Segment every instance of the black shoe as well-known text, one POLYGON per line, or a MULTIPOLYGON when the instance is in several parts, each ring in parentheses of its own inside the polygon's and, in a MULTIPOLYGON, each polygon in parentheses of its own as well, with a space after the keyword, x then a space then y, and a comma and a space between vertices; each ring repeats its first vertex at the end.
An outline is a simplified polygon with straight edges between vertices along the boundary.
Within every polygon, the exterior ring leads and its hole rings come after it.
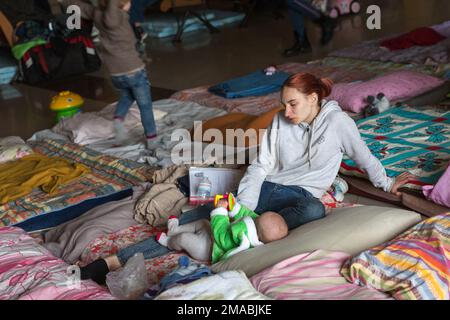
POLYGON ((290 57, 298 55, 302 53, 310 53, 312 50, 311 46, 308 39, 306 35, 303 41, 300 41, 297 37, 293 46, 287 49, 283 52, 283 56, 288 57, 290 57))
POLYGON ((337 19, 335 19, 328 17, 323 17, 319 22, 320 25, 322 30, 321 44, 324 45, 328 44, 332 39, 333 38, 334 30, 337 24, 337 19))

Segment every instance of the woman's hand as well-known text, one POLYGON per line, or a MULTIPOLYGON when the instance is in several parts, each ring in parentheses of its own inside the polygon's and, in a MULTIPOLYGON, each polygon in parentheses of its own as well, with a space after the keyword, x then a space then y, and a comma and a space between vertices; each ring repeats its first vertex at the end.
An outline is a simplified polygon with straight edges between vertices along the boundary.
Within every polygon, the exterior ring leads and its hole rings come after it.
POLYGON ((399 188, 411 181, 417 180, 419 178, 418 177, 408 172, 403 172, 398 176, 396 177, 390 192, 398 196, 402 195, 400 194, 402 193, 398 191, 399 188))

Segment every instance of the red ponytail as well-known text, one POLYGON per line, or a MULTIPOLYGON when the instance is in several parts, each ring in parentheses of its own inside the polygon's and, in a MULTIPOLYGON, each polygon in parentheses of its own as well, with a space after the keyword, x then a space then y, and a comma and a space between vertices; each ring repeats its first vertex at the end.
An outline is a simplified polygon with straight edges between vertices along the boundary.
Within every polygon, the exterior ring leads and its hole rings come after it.
POLYGON ((331 79, 325 78, 320 79, 313 75, 309 73, 298 73, 291 76, 287 79, 283 85, 283 87, 287 87, 294 88, 298 90, 305 95, 309 95, 313 93, 317 93, 319 101, 330 95, 332 89, 333 83, 331 79))

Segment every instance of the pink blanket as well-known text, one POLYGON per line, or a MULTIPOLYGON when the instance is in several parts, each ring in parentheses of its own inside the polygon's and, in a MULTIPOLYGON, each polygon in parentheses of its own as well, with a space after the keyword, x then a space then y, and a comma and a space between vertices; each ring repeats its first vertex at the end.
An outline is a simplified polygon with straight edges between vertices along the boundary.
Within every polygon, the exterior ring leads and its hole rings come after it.
POLYGON ((358 286, 348 282, 339 273, 342 264, 350 257, 347 253, 318 250, 312 252, 298 255, 285 260, 268 268, 253 276, 250 280, 253 285, 258 291, 271 298, 282 300, 369 300, 392 299, 387 295, 378 291, 358 286))
POLYGON ((108 300, 113 298, 106 289, 89 280, 77 282, 71 280, 67 273, 68 264, 50 254, 50 252, 40 245, 24 231, 22 229, 13 227, 2 227, 0 230, 0 300, 18 299, 27 300, 108 300))

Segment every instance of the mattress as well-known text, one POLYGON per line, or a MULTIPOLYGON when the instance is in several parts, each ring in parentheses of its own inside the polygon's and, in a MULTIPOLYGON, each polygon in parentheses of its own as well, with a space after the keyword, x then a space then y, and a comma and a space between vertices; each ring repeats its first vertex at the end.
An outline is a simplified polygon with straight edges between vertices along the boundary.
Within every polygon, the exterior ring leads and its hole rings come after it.
POLYGON ((55 193, 51 195, 37 189, 28 195, 0 206, 0 226, 18 225, 29 231, 39 230, 52 227, 76 217, 97 205, 129 196, 132 192, 132 187, 150 179, 154 170, 150 167, 130 160, 111 157, 81 146, 67 142, 55 140, 43 140, 29 143, 35 152, 51 157, 60 157, 70 161, 82 163, 90 168, 91 172, 60 187, 55 193))
MULTIPOLYGON (((435 184, 445 170, 450 159, 450 110, 437 106, 429 106, 419 107, 402 106, 393 108, 383 113, 357 121, 357 125, 363 139, 366 143, 373 155, 379 159, 385 168, 388 176, 395 177, 403 172, 408 171, 417 176, 418 180, 408 183, 405 187, 420 191, 423 185, 435 184)), ((345 156, 341 165, 340 172, 345 175, 367 178, 366 173, 357 167, 354 161, 345 156)))
MULTIPOLYGON (((243 98, 227 99, 214 94, 208 91, 209 85, 183 90, 176 93, 171 96, 172 99, 195 102, 206 107, 223 109, 229 112, 241 112, 254 115, 259 115, 272 109, 279 107, 280 103, 280 93, 277 92, 262 96, 255 96, 243 98)), ((325 77, 329 78, 335 82, 350 82, 358 80, 368 80, 376 75, 372 72, 355 68, 351 69, 343 67, 338 67, 326 65, 319 61, 307 64, 299 63, 288 63, 277 66, 278 70, 292 74, 300 72, 308 72, 322 78, 325 77)))

